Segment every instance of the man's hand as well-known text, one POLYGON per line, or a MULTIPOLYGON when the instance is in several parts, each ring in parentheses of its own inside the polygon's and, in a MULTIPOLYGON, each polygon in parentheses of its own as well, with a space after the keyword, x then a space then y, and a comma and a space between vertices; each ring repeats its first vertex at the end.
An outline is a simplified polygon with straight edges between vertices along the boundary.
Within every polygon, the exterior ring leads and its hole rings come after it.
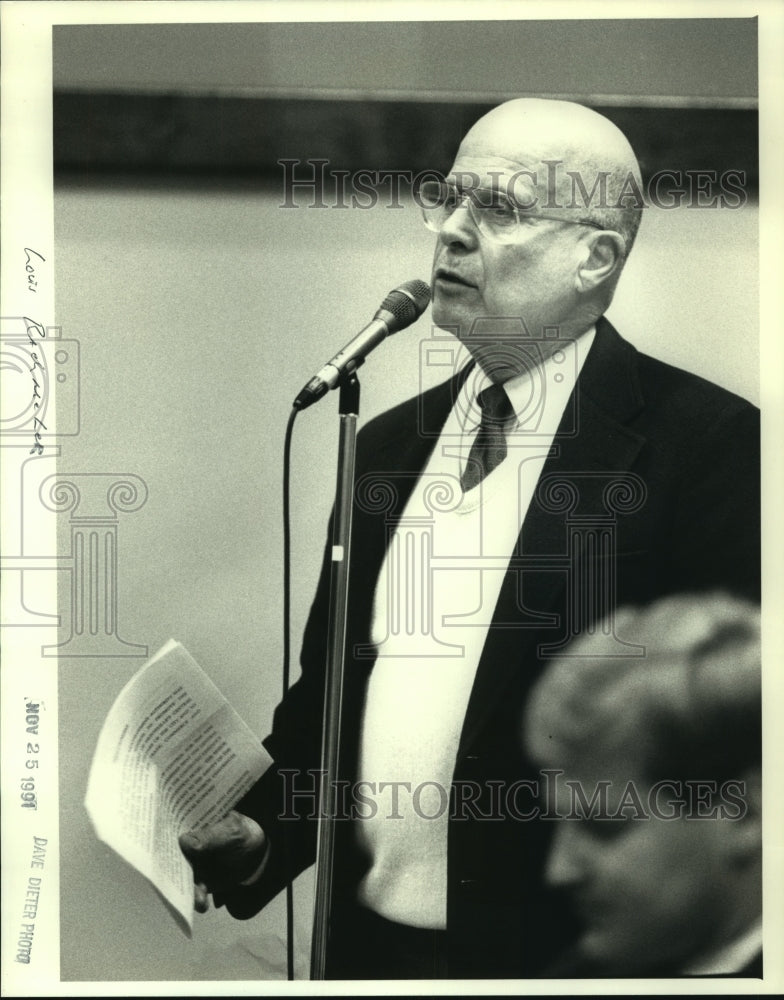
POLYGON ((209 909, 208 893, 212 893, 216 907, 224 904, 224 897, 260 875, 266 863, 268 852, 268 843, 262 828, 252 819, 233 810, 220 821, 198 832, 187 832, 180 835, 179 844, 194 871, 194 895, 195 909, 202 914, 209 909))

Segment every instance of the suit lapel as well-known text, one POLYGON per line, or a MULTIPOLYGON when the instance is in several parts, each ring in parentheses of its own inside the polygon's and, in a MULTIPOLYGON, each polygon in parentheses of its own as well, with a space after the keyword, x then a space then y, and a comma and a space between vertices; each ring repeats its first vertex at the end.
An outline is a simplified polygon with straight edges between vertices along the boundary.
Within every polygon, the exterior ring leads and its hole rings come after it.
POLYGON ((349 647, 355 660, 362 663, 365 671, 371 668, 375 655, 370 639, 374 594, 389 542, 398 524, 415 485, 427 462, 469 369, 465 368, 448 381, 437 386, 382 417, 380 428, 369 424, 367 438, 363 440, 363 455, 358 463, 355 490, 349 621, 349 647))
POLYGON ((636 353, 603 318, 597 325, 596 337, 563 417, 518 538, 517 549, 503 583, 473 687, 462 734, 460 753, 468 751, 498 701, 514 683, 526 689, 536 675, 541 645, 555 642, 562 634, 569 574, 570 540, 568 520, 576 515, 591 518, 605 511, 604 500, 608 483, 630 469, 646 440, 624 424, 643 406, 636 368, 636 353))
POLYGON ((380 481, 387 478, 390 485, 394 486, 395 496, 387 516, 387 522, 393 529, 400 519, 418 478, 425 468, 445 423, 466 378, 473 365, 468 365, 449 380, 429 390, 410 402, 410 418, 396 423, 393 432, 380 442, 372 461, 373 475, 380 481))

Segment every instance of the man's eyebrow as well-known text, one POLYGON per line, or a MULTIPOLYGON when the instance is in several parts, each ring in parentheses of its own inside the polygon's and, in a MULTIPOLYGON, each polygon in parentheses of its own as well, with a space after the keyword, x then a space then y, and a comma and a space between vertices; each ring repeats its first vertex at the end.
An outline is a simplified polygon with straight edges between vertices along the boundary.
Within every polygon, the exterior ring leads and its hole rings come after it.
POLYGON ((509 195, 509 185, 495 181, 491 183, 477 185, 470 183, 458 183, 447 177, 445 180, 446 185, 460 193, 468 193, 473 192, 509 195))

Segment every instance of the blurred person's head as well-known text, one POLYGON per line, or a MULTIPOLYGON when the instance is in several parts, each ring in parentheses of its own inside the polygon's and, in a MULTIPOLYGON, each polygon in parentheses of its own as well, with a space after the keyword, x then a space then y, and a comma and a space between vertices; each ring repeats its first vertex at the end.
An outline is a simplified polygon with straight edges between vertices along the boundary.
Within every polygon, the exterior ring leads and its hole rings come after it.
POLYGON ((682 970, 737 938, 761 913, 760 719, 761 703, 759 611, 756 607, 721 595, 668 598, 646 609, 626 609, 615 617, 615 634, 645 647, 643 656, 620 656, 609 638, 610 622, 574 642, 560 658, 549 665, 536 686, 526 709, 526 737, 530 753, 543 767, 564 771, 558 775, 554 840, 545 875, 551 886, 569 891, 582 926, 577 948, 584 959, 617 976, 682 970))

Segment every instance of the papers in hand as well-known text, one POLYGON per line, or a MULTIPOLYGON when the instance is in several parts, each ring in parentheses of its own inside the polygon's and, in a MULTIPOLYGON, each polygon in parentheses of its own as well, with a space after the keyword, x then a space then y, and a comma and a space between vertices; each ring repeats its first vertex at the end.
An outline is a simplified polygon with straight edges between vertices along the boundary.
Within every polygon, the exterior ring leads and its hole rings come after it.
POLYGON ((149 880, 184 923, 183 929, 190 933, 193 917, 193 877, 191 867, 179 849, 178 834, 189 829, 198 830, 223 817, 264 772, 271 761, 262 745, 182 645, 171 639, 125 686, 111 708, 100 733, 89 776, 85 805, 98 837, 149 880))

